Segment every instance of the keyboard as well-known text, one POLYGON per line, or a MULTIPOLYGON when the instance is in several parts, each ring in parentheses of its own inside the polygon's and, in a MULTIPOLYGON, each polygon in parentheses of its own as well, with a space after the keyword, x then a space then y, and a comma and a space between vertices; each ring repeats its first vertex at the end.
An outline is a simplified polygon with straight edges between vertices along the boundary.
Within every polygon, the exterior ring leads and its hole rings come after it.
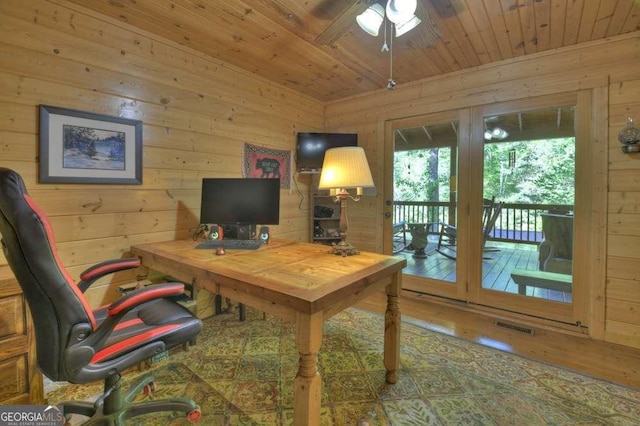
POLYGON ((216 249, 222 246, 224 249, 239 250, 254 250, 259 248, 264 242, 260 240, 241 240, 231 239, 215 240, 207 239, 196 246, 197 249, 216 249))

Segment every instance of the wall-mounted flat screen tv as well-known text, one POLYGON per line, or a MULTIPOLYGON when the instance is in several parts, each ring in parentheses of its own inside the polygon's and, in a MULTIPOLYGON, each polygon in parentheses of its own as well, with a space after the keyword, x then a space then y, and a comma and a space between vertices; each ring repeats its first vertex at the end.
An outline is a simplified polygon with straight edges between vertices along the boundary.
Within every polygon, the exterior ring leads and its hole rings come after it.
POLYGON ((356 133, 320 133, 302 132, 297 134, 297 143, 296 156, 297 170, 302 173, 317 173, 321 170, 324 158, 325 151, 328 149, 349 146, 358 146, 358 139, 356 133))

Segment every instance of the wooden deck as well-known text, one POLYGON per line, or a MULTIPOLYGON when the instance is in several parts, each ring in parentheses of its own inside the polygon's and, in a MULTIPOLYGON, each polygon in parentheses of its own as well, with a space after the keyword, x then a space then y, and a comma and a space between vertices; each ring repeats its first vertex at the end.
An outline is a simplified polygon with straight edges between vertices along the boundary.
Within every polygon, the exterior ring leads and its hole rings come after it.
MULTIPOLYGON (((534 271, 538 270, 538 254, 536 245, 513 243, 489 242, 486 247, 497 251, 486 251, 483 263, 483 288, 518 294, 518 286, 511 277, 511 271, 518 269, 530 270, 534 271)), ((403 250, 395 255, 407 258, 407 265, 403 272, 407 275, 414 275, 452 282, 456 281, 455 261, 435 251, 436 246, 435 242, 430 240, 425 252, 429 255, 425 258, 419 258, 413 257, 413 250, 403 250)), ((571 303, 571 292, 563 292, 527 286, 526 295, 546 299, 571 303)))

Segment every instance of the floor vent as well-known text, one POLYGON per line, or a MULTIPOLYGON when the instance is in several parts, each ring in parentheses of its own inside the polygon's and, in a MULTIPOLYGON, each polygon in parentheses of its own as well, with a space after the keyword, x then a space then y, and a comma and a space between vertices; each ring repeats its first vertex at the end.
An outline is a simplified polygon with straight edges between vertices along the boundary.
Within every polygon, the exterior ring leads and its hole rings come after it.
POLYGON ((525 326, 513 324, 501 321, 496 321, 495 324, 498 327, 505 328, 514 331, 532 336, 534 335, 534 329, 525 326))

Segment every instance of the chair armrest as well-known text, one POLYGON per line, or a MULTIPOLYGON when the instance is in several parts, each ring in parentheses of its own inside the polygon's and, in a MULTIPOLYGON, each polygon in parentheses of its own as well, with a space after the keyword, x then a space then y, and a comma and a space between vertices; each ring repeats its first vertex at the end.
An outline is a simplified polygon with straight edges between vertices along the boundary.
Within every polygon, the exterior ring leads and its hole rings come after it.
MULTIPOLYGON (((85 338, 76 338, 78 341, 70 346, 67 351, 70 358, 77 357, 92 357, 94 353, 102 349, 104 343, 111 334, 122 318, 133 308, 153 300, 182 294, 184 290, 184 284, 180 283, 164 283, 138 289, 127 293, 112 303, 106 308, 108 316, 102 322, 95 331, 85 338)), ((81 331, 72 333, 72 340, 76 334, 83 334, 90 330, 79 330, 81 331)))
POLYGON ((457 227, 455 226, 444 223, 442 223, 441 226, 440 233, 438 233, 442 236, 448 236, 457 237, 457 227))
POLYGON ((181 283, 165 283, 138 289, 127 293, 111 304, 107 308, 107 317, 92 334, 90 331, 87 324, 82 324, 81 327, 73 330, 70 338, 72 342, 76 342, 67 347, 65 357, 69 365, 85 366, 92 357, 99 351, 103 349, 105 343, 122 318, 132 309, 140 305, 153 300, 181 294, 184 290, 184 285, 181 283), (91 333, 85 338, 81 338, 82 334, 91 333))
POLYGON ((184 291, 184 284, 180 283, 163 283, 138 289, 128 292, 107 307, 107 312, 109 316, 115 316, 124 311, 125 313, 132 308, 141 304, 157 299, 173 296, 181 295, 184 291))
POLYGON ((392 226, 392 230, 393 234, 407 230, 406 229, 406 223, 408 223, 404 220, 393 224, 392 226))
POLYGON ((79 275, 81 280, 78 284, 78 286, 83 293, 97 280, 102 277, 119 271, 131 269, 139 267, 141 263, 139 258, 126 258, 122 259, 113 259, 99 263, 88 268, 79 275))
POLYGON ((551 259, 554 252, 553 248, 553 244, 551 241, 544 239, 538 247, 538 258, 539 264, 538 266, 539 270, 545 270, 545 267, 548 261, 551 259))

